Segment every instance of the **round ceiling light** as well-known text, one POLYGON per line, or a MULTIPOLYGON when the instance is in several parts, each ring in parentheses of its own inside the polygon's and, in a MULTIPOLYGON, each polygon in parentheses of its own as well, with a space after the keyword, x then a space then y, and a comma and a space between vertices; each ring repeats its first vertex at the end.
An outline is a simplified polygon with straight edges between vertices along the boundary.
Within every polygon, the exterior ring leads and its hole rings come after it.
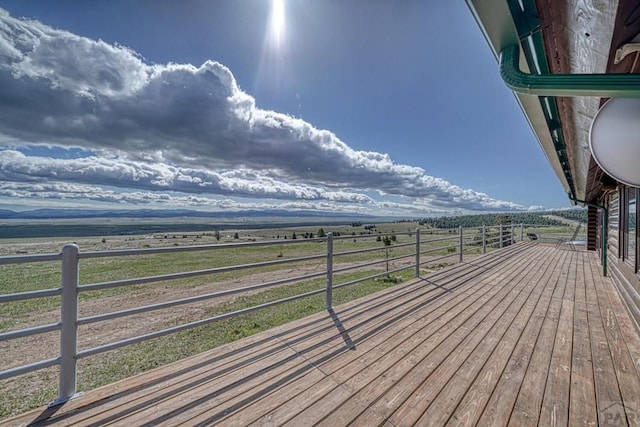
POLYGON ((596 162, 608 175, 625 184, 636 187, 640 187, 640 98, 612 98, 601 107, 594 118, 590 129, 589 140, 591 152, 596 162))

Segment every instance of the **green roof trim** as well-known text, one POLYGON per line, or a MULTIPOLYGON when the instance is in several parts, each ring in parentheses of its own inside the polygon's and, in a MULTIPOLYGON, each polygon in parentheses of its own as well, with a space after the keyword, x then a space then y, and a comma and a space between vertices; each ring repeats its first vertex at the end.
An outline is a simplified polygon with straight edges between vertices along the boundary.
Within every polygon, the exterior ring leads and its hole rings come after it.
POLYGON ((544 48, 544 42, 541 31, 541 23, 538 17, 534 0, 509 0, 508 3, 524 53, 529 68, 539 74, 533 74, 523 73, 519 67, 519 46, 515 44, 502 50, 500 54, 500 73, 503 80, 508 87, 516 92, 529 94, 538 95, 540 104, 547 126, 552 138, 555 151, 572 196, 576 198, 576 191, 568 157, 559 113, 554 95, 543 93, 531 93, 527 91, 531 86, 528 79, 553 76, 550 71, 544 48), (526 91, 517 90, 522 88, 526 91))

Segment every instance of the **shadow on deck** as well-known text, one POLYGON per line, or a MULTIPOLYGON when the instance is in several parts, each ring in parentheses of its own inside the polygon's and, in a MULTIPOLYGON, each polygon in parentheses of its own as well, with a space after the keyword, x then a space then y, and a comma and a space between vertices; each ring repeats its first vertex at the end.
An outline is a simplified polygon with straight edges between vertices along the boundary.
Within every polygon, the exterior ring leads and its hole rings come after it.
POLYGON ((640 339, 611 281, 601 277, 596 253, 570 250, 537 243, 522 243, 370 296, 178 362, 86 393, 81 397, 55 408, 36 410, 5 421, 12 426, 33 423, 64 425, 209 425, 218 423, 228 425, 347 425, 435 425, 580 424, 622 425, 640 423, 640 339))

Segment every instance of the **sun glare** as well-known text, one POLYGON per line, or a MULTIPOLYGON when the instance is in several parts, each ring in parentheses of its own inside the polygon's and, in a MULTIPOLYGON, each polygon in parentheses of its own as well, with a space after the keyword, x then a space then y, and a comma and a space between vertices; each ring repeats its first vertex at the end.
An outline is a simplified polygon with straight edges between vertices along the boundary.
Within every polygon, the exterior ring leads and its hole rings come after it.
POLYGON ((284 0, 272 0, 271 23, 271 34, 276 45, 280 45, 284 36, 285 26, 285 15, 284 0))
POLYGON ((268 7, 270 2, 270 12, 264 17, 267 19, 260 61, 255 77, 254 88, 260 87, 277 94, 290 79, 290 71, 288 66, 288 38, 292 35, 287 32, 285 0, 265 0, 265 6, 268 7))

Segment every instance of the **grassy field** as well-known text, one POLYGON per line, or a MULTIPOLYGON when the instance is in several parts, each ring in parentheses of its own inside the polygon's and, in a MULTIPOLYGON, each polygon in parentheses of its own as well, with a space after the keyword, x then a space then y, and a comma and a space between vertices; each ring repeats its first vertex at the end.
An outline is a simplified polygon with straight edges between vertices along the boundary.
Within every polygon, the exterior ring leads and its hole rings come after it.
MULTIPOLYGON (((218 237, 213 233, 169 233, 153 236, 88 237, 72 239, 8 242, 3 249, 17 255, 26 252, 58 252, 64 241, 76 241, 82 252, 100 250, 206 245, 275 240, 272 245, 256 247, 228 247, 224 249, 116 257, 80 259, 80 285, 109 281, 245 264, 284 260, 317 255, 323 258, 194 277, 80 293, 80 317, 87 316, 245 286, 326 271, 326 242, 300 238, 311 233, 316 236, 321 226, 225 231, 218 237), (297 244, 284 244, 291 241, 295 232, 297 244)), ((79 361, 79 390, 88 390, 303 317, 324 310, 324 293, 211 323, 212 324, 89 357, 79 361)), ((390 276, 372 279, 334 291, 334 305, 342 304, 414 277, 414 245, 402 246, 415 242, 416 223, 377 224, 373 229, 348 226, 322 226, 325 232, 341 234, 334 242, 334 271, 376 260, 380 263, 335 274, 334 284, 344 283, 397 268, 408 268, 390 276), (385 246, 379 237, 387 234, 395 236, 390 246, 385 246), (348 253, 361 249, 377 249, 358 254, 348 253)), ((89 348, 121 339, 324 288, 326 278, 320 277, 262 290, 243 293, 228 297, 120 319, 79 328, 79 349, 89 348)), ((50 368, 0 382, 0 418, 42 405, 56 397, 57 368, 50 368)), ((0 265, 0 294, 57 288, 60 282, 60 262, 47 262, 36 264, 0 265)), ((59 321, 60 297, 0 304, 0 332, 59 321)), ((0 343, 0 370, 58 355, 58 332, 0 343)), ((427 256, 440 259, 432 263, 432 268, 441 268, 457 261, 457 230, 443 231, 424 230, 421 235, 421 251, 431 251, 427 256), (431 238, 451 238, 451 240, 428 242, 431 238)), ((476 256, 482 251, 478 243, 479 232, 467 233, 467 240, 476 242, 464 256, 476 256)), ((544 230, 549 234, 572 230, 566 227, 544 230)), ((429 272, 429 264, 423 266, 423 275, 429 272)))

